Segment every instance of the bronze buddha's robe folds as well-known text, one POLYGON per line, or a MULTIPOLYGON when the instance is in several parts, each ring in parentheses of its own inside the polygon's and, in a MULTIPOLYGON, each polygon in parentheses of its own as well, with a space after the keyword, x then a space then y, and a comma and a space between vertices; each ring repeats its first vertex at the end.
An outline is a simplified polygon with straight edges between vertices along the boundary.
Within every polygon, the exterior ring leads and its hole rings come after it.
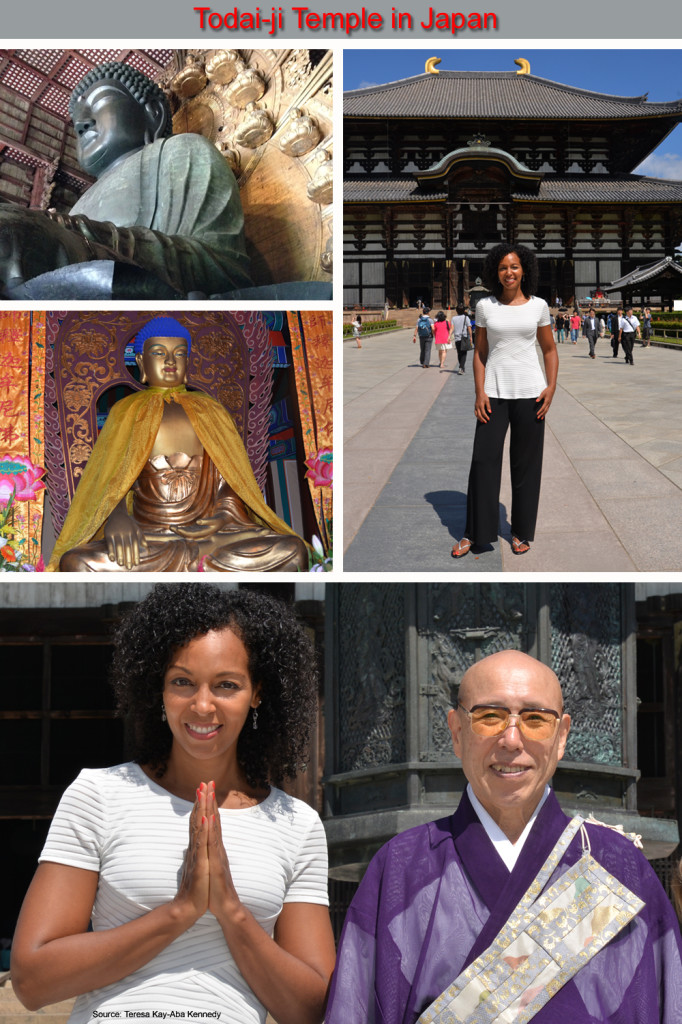
POLYGON ((122 260, 153 274, 184 295, 195 290, 208 294, 251 285, 243 234, 243 216, 237 183, 228 164, 208 140, 195 134, 184 134, 154 141, 106 171, 76 203, 68 216, 52 215, 55 221, 74 234, 73 245, 81 250, 80 261, 71 254, 71 262, 99 259, 122 260))
POLYGON ((156 571, 278 571, 296 571, 307 566, 305 547, 298 537, 276 533, 250 519, 243 502, 222 478, 209 457, 176 453, 169 457, 159 455, 148 460, 132 489, 132 515, 143 531, 146 543, 141 549, 140 564, 128 570, 109 559, 106 542, 102 540, 79 546, 62 555, 60 571, 156 571), (219 530, 210 537, 196 540, 179 536, 173 529, 190 525, 221 512, 225 518, 219 530))

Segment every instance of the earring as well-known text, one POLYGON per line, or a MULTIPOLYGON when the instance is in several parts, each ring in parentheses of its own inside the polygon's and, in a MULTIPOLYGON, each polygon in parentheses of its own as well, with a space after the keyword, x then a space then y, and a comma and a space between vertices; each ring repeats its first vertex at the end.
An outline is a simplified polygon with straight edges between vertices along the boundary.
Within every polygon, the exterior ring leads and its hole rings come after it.
POLYGON ((253 730, 257 730, 258 726, 257 724, 258 714, 258 708, 254 706, 253 710, 252 721, 252 726, 253 730))
POLYGON ((167 720, 165 705, 164 705, 162 701, 162 709, 161 718, 162 722, 166 722, 167 720))

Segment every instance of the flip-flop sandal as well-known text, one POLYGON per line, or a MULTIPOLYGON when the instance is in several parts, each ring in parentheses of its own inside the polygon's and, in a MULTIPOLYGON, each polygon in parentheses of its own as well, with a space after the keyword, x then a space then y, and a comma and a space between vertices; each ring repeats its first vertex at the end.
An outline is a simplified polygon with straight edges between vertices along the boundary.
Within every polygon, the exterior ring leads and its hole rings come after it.
POLYGON ((460 558, 468 554, 472 546, 472 542, 468 538, 464 537, 453 548, 451 553, 453 558, 460 558))
POLYGON ((514 554, 519 555, 523 554, 530 550, 530 546, 527 542, 516 537, 512 537, 512 550, 514 554))

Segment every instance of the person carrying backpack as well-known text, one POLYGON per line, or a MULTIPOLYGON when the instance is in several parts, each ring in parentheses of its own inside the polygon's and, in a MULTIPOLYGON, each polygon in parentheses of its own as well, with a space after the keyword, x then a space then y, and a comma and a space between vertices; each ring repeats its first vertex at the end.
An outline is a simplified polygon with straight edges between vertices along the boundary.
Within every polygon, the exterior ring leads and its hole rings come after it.
POLYGON ((420 363, 422 367, 427 368, 430 364, 431 351, 433 339, 433 330, 434 320, 428 315, 429 311, 428 307, 424 306, 421 313, 418 318, 413 337, 413 344, 419 337, 420 351, 420 363))

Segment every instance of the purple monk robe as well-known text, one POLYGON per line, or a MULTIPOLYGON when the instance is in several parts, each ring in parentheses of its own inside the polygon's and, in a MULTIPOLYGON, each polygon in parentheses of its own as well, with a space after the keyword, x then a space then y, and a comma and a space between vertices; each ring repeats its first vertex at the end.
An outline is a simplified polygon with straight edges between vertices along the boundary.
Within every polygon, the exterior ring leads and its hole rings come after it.
MULTIPOLYGON (((371 862, 345 919, 325 1024, 415 1024, 422 1012, 490 945, 534 879, 569 821, 552 792, 540 812, 511 874, 495 850, 465 793, 454 815, 399 834, 379 851, 371 862)), ((645 902, 645 908, 534 1016, 535 1024, 682 1024, 682 943, 676 915, 649 863, 630 840, 603 826, 587 825, 592 855, 605 869, 645 902)), ((545 888, 582 856, 582 839, 578 833, 545 888)))

